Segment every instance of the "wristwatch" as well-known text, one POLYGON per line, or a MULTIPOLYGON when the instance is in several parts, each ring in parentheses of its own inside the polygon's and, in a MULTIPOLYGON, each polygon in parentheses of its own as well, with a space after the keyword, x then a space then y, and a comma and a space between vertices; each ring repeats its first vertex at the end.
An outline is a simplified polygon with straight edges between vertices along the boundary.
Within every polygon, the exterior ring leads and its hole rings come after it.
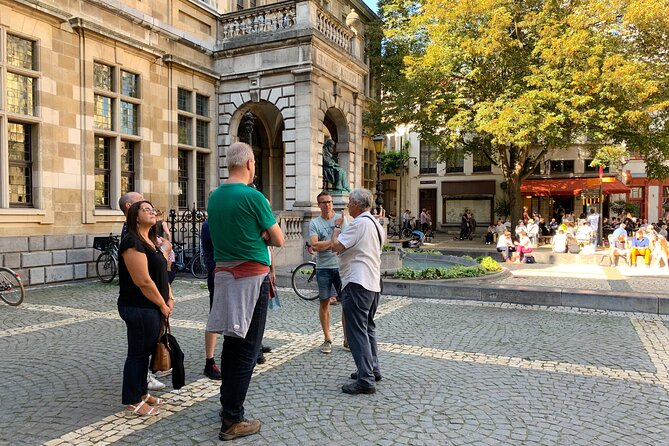
POLYGON ((341 226, 339 224, 335 224, 334 227, 336 229, 341 229, 341 226))

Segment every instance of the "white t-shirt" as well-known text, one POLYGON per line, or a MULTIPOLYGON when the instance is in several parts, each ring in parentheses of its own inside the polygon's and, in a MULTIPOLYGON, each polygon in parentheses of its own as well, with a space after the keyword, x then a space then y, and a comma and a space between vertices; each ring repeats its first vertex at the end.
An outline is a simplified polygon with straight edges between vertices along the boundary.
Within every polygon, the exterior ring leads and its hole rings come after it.
POLYGON ((339 254, 340 266, 340 274, 343 289, 349 283, 357 283, 369 291, 380 292, 380 273, 382 245, 379 241, 379 233, 382 241, 385 234, 382 228, 369 212, 365 211, 354 219, 338 236, 338 240, 346 249, 339 254))

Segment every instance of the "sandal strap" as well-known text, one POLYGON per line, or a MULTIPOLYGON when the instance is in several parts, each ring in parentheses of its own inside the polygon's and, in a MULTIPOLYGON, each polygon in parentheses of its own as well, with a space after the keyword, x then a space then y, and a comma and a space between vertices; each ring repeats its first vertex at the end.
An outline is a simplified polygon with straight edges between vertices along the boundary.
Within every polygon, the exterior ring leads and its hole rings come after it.
POLYGON ((150 407, 150 410, 145 414, 148 416, 155 415, 153 414, 158 414, 158 409, 157 409, 154 407, 150 407))
POLYGON ((134 414, 138 414, 138 412, 142 406, 143 406, 146 404, 144 400, 140 402, 135 406, 131 405, 130 406, 130 407, 134 407, 134 410, 131 412, 134 414))

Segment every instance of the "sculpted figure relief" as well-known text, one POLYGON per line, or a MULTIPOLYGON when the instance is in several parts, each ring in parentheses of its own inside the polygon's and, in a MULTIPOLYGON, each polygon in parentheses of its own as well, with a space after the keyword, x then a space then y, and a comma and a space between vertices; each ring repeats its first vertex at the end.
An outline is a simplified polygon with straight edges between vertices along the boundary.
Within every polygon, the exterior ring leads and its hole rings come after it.
POLYGON ((333 155, 335 144, 333 140, 327 139, 323 146, 323 174, 326 182, 332 185, 332 190, 339 191, 349 191, 346 173, 344 169, 336 163, 333 155))

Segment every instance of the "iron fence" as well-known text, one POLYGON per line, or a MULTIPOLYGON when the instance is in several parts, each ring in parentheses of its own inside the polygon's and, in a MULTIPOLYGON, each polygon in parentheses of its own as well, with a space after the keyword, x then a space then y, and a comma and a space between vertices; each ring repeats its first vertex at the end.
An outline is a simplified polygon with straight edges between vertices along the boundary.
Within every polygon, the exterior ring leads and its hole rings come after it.
POLYGON ((167 221, 173 242, 183 243, 185 256, 187 260, 200 250, 200 238, 201 228, 203 223, 207 217, 206 211, 199 210, 194 207, 192 209, 178 210, 170 209, 167 221))

